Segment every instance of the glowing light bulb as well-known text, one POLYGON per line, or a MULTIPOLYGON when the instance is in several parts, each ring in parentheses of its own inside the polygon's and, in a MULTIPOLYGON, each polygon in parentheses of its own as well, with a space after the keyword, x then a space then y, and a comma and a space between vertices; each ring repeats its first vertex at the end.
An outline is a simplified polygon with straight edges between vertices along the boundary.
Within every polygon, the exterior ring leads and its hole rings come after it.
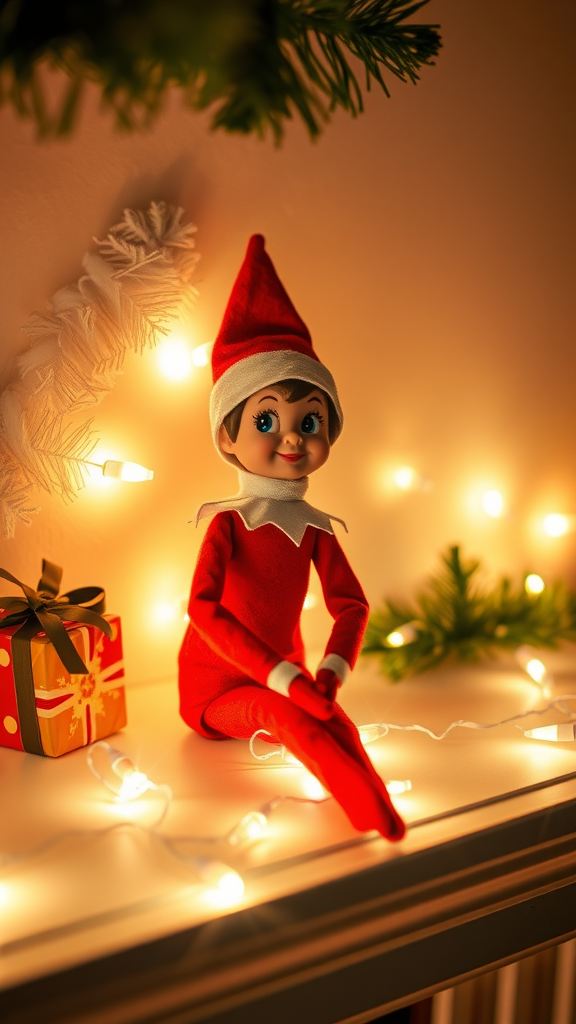
POLYGON ((482 506, 486 514, 493 518, 498 518, 502 516, 504 511, 504 499, 501 493, 496 490, 489 490, 483 495, 482 502, 482 506))
POLYGON ((161 371, 169 380, 178 381, 187 378, 191 372, 193 363, 193 354, 185 341, 177 337, 172 337, 161 343, 158 349, 158 360, 161 371))
POLYGON ((152 784, 145 774, 137 770, 134 770, 123 778, 119 794, 119 800, 133 800, 138 798, 145 792, 152 788, 152 784))
POLYGON ((388 734, 388 727, 377 723, 368 724, 360 726, 358 730, 361 742, 365 746, 388 734))
POLYGON ((418 635, 417 631, 411 623, 406 623, 390 633, 386 637, 386 641, 389 646, 396 647, 400 647, 415 641, 418 635))
POLYGON ((304 600, 303 607, 304 610, 308 610, 314 608, 317 604, 318 600, 316 596, 312 592, 308 592, 304 600))
POLYGON ((531 658, 526 665, 526 671, 535 682, 541 683, 547 674, 546 666, 537 658, 531 658))
POLYGON ((544 532, 551 537, 559 537, 564 536, 569 533, 572 527, 571 517, 561 514, 549 514, 544 518, 543 525, 544 532))
POLYGON ((229 834, 228 841, 232 846, 237 846, 245 842, 253 841, 261 837, 265 832, 268 825, 268 821, 265 815, 258 811, 253 811, 244 816, 229 834))
POLYGON ((570 722, 540 727, 529 730, 524 730, 524 735, 528 738, 557 742, 573 742, 576 738, 576 723, 570 722))
POLYGON ((542 593, 545 588, 544 580, 538 574, 529 574, 525 580, 525 589, 528 594, 536 595, 542 593))
POLYGON ((139 771, 132 761, 125 755, 111 748, 109 749, 113 757, 111 761, 111 767, 116 776, 121 780, 121 784, 118 796, 120 800, 134 800, 150 789, 155 788, 153 783, 149 780, 145 774, 139 771))
POLYGON ((242 877, 228 865, 218 860, 206 858, 195 858, 193 862, 194 869, 202 881, 212 889, 216 889, 227 904, 238 902, 243 896, 245 887, 242 877))
POLYGON ((305 794, 310 800, 319 801, 325 799, 327 795, 326 791, 318 779, 310 773, 307 770, 302 779, 302 787, 305 794))
POLYGON ((521 666, 535 682, 541 683, 547 675, 547 670, 544 664, 535 654, 534 650, 526 644, 517 649, 516 654, 516 658, 521 666))
POLYGON ((92 488, 115 490, 113 482, 109 475, 105 475, 105 466, 108 461, 114 462, 118 461, 116 452, 98 445, 91 455, 90 459, 81 460, 86 472, 86 481, 92 488))
POLYGON ((241 899, 244 893, 244 881, 238 873, 232 870, 228 870, 220 877, 217 884, 219 890, 225 898, 227 902, 234 903, 241 899))
POLYGON ((417 474, 415 469, 409 466, 403 466, 396 469, 393 476, 394 482, 399 489, 408 490, 413 487, 417 477, 417 474))
POLYGON ((113 460, 107 460, 103 465, 102 470, 103 476, 119 479, 130 482, 139 482, 152 480, 154 476, 154 472, 138 464, 131 462, 124 462, 113 460))
POLYGON ((145 774, 139 771, 137 767, 127 755, 103 741, 99 741, 88 748, 87 755, 88 764, 93 774, 122 801, 128 801, 136 799, 146 792, 157 787, 145 774), (101 765, 107 769, 106 773, 96 766, 95 759, 96 750, 100 752, 101 765))
POLYGON ((176 615, 175 609, 172 603, 164 601, 156 604, 153 609, 153 619, 159 624, 165 624, 175 619, 176 615))
POLYGON ((193 364, 198 367, 204 367, 208 365, 209 359, 209 352, 212 344, 203 344, 192 349, 191 357, 193 364))
POLYGON ((398 647, 403 645, 404 641, 403 637, 400 631, 394 631, 385 638, 388 644, 393 647, 398 647))
POLYGON ((414 490, 427 491, 431 489, 432 485, 432 481, 410 466, 403 466, 396 469, 392 476, 393 482, 398 489, 405 491, 414 490))
POLYGON ((411 780, 386 780, 385 785, 387 790, 390 795, 398 795, 410 791, 412 788, 411 780))
POLYGON ((154 476, 154 472, 138 464, 131 462, 124 462, 120 475, 120 479, 131 482, 139 482, 152 480, 154 476))
POLYGON ((534 649, 527 645, 523 645, 517 649, 515 656, 517 660, 533 681, 540 685, 543 697, 549 697, 551 694, 551 686, 552 678, 543 662, 536 655, 534 649))

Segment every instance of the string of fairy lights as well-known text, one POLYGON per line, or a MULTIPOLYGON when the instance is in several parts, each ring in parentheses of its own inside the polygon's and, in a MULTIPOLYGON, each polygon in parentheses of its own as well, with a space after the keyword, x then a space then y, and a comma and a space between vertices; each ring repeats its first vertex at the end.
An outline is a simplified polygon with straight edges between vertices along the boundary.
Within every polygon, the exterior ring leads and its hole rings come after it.
MULTIPOLYGON (((392 483, 399 491, 428 492, 434 488, 432 479, 424 475, 412 466, 405 465, 392 469, 391 476, 392 483)), ((541 522, 542 533, 551 538, 559 538, 576 531, 576 514, 569 514, 557 512, 551 512, 543 516, 541 522)), ((489 518, 496 519, 504 518, 509 511, 505 497, 499 489, 487 489, 481 494, 480 503, 483 511, 489 518)), ((541 591, 535 590, 530 592, 537 593, 541 591)))
MULTIPOLYGON (((242 899, 245 887, 243 878, 232 866, 219 857, 196 853, 190 855, 182 848, 191 844, 205 848, 216 844, 236 850, 267 835, 270 815, 282 804, 289 802, 313 804, 322 803, 332 798, 314 777, 306 772, 308 785, 304 785, 305 796, 291 795, 275 795, 259 807, 246 813, 226 834, 219 836, 194 835, 172 836, 158 832, 172 803, 172 791, 169 785, 156 783, 140 770, 127 754, 103 740, 87 747, 87 764, 92 773, 112 795, 113 804, 125 805, 138 800, 147 794, 158 794, 162 801, 160 813, 152 826, 145 826, 130 818, 99 829, 76 829, 59 832, 33 849, 15 854, 1 854, 0 862, 5 869, 29 861, 66 840, 79 837, 97 838, 127 828, 148 834, 175 859, 186 864, 192 875, 201 886, 219 897, 219 906, 233 905, 242 899)), ((4 878, 0 883, 0 906, 8 902, 9 882, 4 878)), ((292 764, 301 764, 293 758, 292 764)))
MULTIPOLYGON (((168 382, 175 384, 183 383, 199 370, 208 368, 212 344, 191 345, 185 325, 175 327, 168 337, 156 347, 157 367, 168 382)), ((92 480, 117 480, 136 483, 154 479, 154 471, 133 462, 103 456, 99 462, 84 462, 92 480)), ((411 465, 401 465, 386 473, 386 487, 390 486, 398 492, 431 492, 435 486, 433 480, 411 465)), ((188 621, 186 609, 187 599, 183 594, 177 597, 168 596, 156 601, 151 608, 151 617, 158 626, 163 627, 188 621)), ((556 540, 576 531, 576 514, 552 511, 541 517, 540 526, 541 534, 556 540)), ((503 493, 496 489, 488 489, 480 495, 480 505, 484 514, 491 519, 503 519, 510 513, 503 493)), ((386 639, 390 646, 402 646, 416 639, 416 630, 409 622, 390 633, 386 639)), ((525 586, 528 593, 538 596, 545 588, 545 580, 535 572, 525 577, 525 586)), ((304 602, 304 612, 318 606, 318 597, 309 591, 304 602)))
MULTIPOLYGON (((195 368, 202 368, 208 366, 212 344, 203 344, 192 347, 181 333, 172 332, 168 338, 157 347, 157 358, 159 369, 167 379, 174 382, 182 381, 191 375, 195 368)), ((82 461, 92 479, 100 477, 135 483, 154 480, 154 471, 134 462, 108 458, 104 458, 97 462, 86 459, 82 461), (92 476, 93 469, 101 472, 92 476)))
MULTIPOLYGON (((112 795, 115 804, 124 805, 137 801, 147 794, 158 794, 162 800, 161 811, 153 826, 145 826, 131 818, 100 829, 67 831, 58 833, 34 849, 11 855, 1 855, 4 867, 30 860, 67 839, 80 836, 95 838, 127 828, 148 834, 173 858, 186 864, 198 884, 216 896, 220 907, 232 906, 243 899, 246 884, 241 874, 221 856, 208 856, 204 853, 187 853, 184 847, 192 843, 205 849, 218 843, 219 849, 228 848, 231 854, 269 836, 270 817, 281 805, 289 802, 320 804, 332 798, 321 784, 284 745, 270 743, 266 730, 258 730, 249 741, 249 753, 260 763, 277 757, 288 767, 302 769, 302 790, 305 795, 277 795, 245 813, 226 834, 213 836, 186 835, 172 836, 159 832, 172 802, 172 792, 169 785, 152 781, 124 752, 105 741, 99 741, 87 748, 87 764, 92 773, 112 795), (267 735, 266 750, 258 751, 258 740, 262 734, 267 735)), ((491 723, 481 723, 461 719, 453 721, 439 734, 418 723, 373 722, 359 726, 359 735, 365 747, 387 737, 391 731, 414 732, 424 734, 434 741, 443 741, 454 729, 491 730, 513 723, 528 740, 558 743, 576 743, 576 713, 570 709, 569 702, 576 702, 576 694, 568 692, 547 700, 543 705, 491 723), (551 711, 564 715, 564 721, 526 729, 517 724, 532 716, 542 716, 551 711)), ((518 659, 532 681, 536 682, 539 698, 550 698, 553 679, 542 662, 526 649, 521 651, 518 659)), ((386 779, 389 794, 396 796, 410 792, 412 787, 411 779, 386 779)), ((9 882, 0 880, 0 904, 8 902, 9 882)))
MULTIPOLYGON (((181 326, 174 329, 169 336, 156 347, 158 369, 167 380, 177 383, 185 381, 197 370, 208 367, 210 361, 211 343, 192 346, 187 338, 185 328, 181 326)), ((391 470, 391 480, 394 487, 400 492, 430 492, 434 485, 433 480, 411 465, 401 465, 391 470)), ((95 466, 101 469, 103 476, 133 482, 140 482, 153 479, 153 471, 129 462, 107 460, 101 464, 86 462, 86 466, 95 466)), ((542 532, 550 538, 559 538, 576 531, 576 514, 552 511, 542 517, 541 526, 542 532)), ((497 519, 505 517, 509 512, 505 496, 498 489, 487 489, 481 496, 481 507, 488 518, 497 519)), ((535 594, 541 591, 533 590, 535 594)))

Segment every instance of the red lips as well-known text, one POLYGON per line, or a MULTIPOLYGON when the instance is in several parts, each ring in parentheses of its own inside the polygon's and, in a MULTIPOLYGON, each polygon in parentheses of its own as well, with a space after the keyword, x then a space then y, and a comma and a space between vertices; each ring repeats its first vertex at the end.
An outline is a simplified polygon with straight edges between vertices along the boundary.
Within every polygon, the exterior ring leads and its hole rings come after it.
POLYGON ((303 457, 304 453, 290 454, 285 454, 278 452, 277 453, 279 456, 289 462, 296 462, 303 457))

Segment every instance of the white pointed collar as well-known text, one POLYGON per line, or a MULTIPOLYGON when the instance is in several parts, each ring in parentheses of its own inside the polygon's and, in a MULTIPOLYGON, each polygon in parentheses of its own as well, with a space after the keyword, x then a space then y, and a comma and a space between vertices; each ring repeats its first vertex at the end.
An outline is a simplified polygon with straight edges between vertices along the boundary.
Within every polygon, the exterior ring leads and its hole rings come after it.
POLYGON ((346 524, 339 518, 316 509, 304 500, 309 484, 307 477, 292 481, 264 477, 238 470, 240 488, 238 494, 224 500, 206 503, 201 506, 196 515, 196 525, 202 519, 213 515, 221 511, 237 511, 248 530, 252 531, 266 524, 274 525, 283 532, 299 547, 306 529, 310 525, 333 535, 331 520, 339 522, 347 532, 346 524))

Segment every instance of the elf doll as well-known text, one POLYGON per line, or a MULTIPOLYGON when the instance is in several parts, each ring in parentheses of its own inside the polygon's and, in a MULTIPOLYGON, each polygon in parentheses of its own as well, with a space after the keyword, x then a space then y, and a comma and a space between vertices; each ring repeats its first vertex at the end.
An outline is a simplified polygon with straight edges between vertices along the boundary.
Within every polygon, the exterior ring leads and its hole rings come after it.
POLYGON ((213 384, 210 413, 213 441, 220 455, 237 469, 241 488, 235 497, 201 506, 197 519, 211 518, 194 573, 188 610, 190 620, 179 656, 180 711, 186 723, 209 739, 249 738, 258 730, 265 730, 304 764, 334 797, 359 831, 377 830, 390 840, 400 840, 406 829, 362 745, 357 729, 334 699, 356 661, 369 613, 365 596, 335 536, 330 516, 305 502, 309 474, 324 465, 342 428, 343 419, 334 379, 315 354, 309 332, 290 301, 265 250, 263 236, 252 236, 212 352, 213 384), (299 621, 313 563, 318 571, 326 605, 335 622, 315 678, 306 667, 299 621))

